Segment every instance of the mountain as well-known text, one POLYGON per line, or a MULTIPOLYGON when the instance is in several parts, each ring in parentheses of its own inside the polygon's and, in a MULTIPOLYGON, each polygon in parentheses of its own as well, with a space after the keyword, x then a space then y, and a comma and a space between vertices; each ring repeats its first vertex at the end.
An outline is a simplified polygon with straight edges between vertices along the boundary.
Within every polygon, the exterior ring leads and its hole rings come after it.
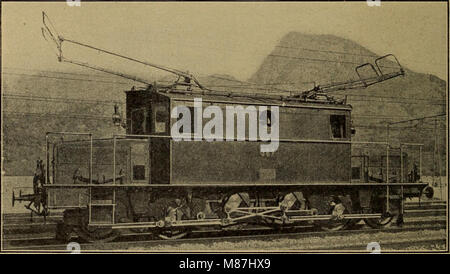
MULTIPOLYGON (((261 84, 284 83, 281 87, 288 89, 306 90, 310 88, 313 82, 317 85, 349 81, 358 79, 354 67, 368 62, 372 63, 379 56, 353 41, 332 35, 314 35, 290 32, 281 39, 279 43, 265 59, 259 68, 248 81, 261 84)), ((386 122, 395 122, 446 113, 446 82, 433 75, 414 72, 404 67, 405 75, 376 84, 365 89, 358 89, 342 91, 331 93, 337 97, 347 97, 347 102, 353 106, 352 120, 356 133, 353 139, 363 141, 385 141, 387 137, 386 122)), ((398 146, 400 142, 419 143, 424 143, 424 173, 430 173, 433 167, 434 133, 434 123, 432 119, 426 119, 422 121, 413 121, 390 126, 389 138, 392 143, 398 146)), ((438 142, 442 163, 445 163, 446 140, 445 135, 445 117, 440 117, 438 121, 438 142)), ((386 72, 390 72, 398 68, 391 56, 380 63, 380 67, 386 72)), ((374 75, 371 70, 362 70, 362 78, 374 75)), ((410 147, 410 154, 417 154, 417 148, 413 151, 410 147)), ((443 170, 445 174, 445 164, 442 164, 443 170)))

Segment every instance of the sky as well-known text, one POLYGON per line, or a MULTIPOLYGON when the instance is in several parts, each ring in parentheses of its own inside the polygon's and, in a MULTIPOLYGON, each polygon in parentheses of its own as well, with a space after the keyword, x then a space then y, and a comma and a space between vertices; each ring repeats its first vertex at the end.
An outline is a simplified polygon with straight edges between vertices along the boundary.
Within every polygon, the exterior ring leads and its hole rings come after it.
MULTIPOLYGON (((317 3, 297 2, 278 3, 274 2, 207 2, 187 3, 173 2, 165 3, 131 2, 89 3, 81 1, 81 7, 70 7, 65 2, 49 3, 26 2, 22 3, 2 2, 2 68, 60 71, 87 71, 69 64, 59 64, 52 48, 41 36, 42 11, 46 12, 59 33, 64 37, 162 65, 189 71, 196 75, 219 74, 229 74, 241 80, 248 79, 257 69, 283 36, 291 31, 313 34, 331 34, 352 40, 380 55, 393 52, 405 67, 418 72, 434 74, 443 79, 447 80, 447 21, 447 4, 434 2, 422 3, 411 2, 386 3, 382 1, 380 7, 370 7, 364 2, 321 2, 317 3)), ((104 62, 116 70, 124 72, 132 71, 133 65, 102 57, 96 52, 83 53, 72 50, 72 55, 78 58, 83 55, 84 60, 96 65, 104 62)))

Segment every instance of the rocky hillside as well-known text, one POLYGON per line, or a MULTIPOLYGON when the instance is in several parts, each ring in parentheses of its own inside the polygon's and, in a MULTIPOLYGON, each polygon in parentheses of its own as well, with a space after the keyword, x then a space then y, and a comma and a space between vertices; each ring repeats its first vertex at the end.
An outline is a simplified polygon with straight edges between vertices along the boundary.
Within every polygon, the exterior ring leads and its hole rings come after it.
MULTIPOLYGON (((373 62, 378 56, 372 52, 352 41, 331 35, 308 35, 295 32, 291 32, 283 37, 249 81, 264 84, 276 83, 287 89, 308 89, 314 82, 318 85, 359 79, 355 71, 355 67, 366 62, 373 62)), ((394 122, 445 113, 446 87, 446 82, 433 75, 417 73, 405 68, 405 76, 396 78, 362 89, 341 91, 333 93, 336 97, 347 96, 347 100, 353 107, 352 120, 357 132, 354 139, 358 140, 379 141, 386 141, 386 122, 394 122)), ((431 173, 434 144, 434 122, 431 118, 425 120, 399 124, 391 127, 390 137, 394 145, 400 142, 413 142, 425 144, 424 164, 426 173, 431 173)), ((445 117, 440 117, 437 124, 439 149, 441 153, 442 171, 444 172, 446 164, 445 159, 445 117)), ((388 72, 395 70, 394 63, 389 60, 380 64, 388 72)), ((363 77, 374 75, 365 69, 363 77)), ((397 53, 400 62, 401 53, 397 53)))

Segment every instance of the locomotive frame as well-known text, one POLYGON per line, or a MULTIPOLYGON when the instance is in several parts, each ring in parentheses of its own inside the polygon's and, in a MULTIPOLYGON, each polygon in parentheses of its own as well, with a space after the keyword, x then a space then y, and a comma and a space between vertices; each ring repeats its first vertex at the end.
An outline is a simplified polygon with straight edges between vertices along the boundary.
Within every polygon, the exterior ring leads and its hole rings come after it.
MULTIPOLYGON (((67 236, 69 231, 75 229, 79 235, 90 241, 115 238, 117 230, 126 229, 142 232, 152 231, 164 238, 182 237, 192 228, 211 227, 221 227, 225 229, 241 224, 261 224, 278 227, 315 222, 325 229, 342 229, 362 219, 375 228, 390 223, 395 215, 399 225, 402 221, 404 198, 420 196, 427 185, 418 181, 404 182, 404 152, 401 148, 400 167, 401 182, 390 182, 389 169, 397 169, 390 162, 390 145, 386 142, 351 142, 351 133, 342 139, 317 139, 283 138, 283 132, 279 140, 281 146, 303 144, 307 146, 322 145, 318 151, 329 145, 346 147, 342 161, 346 161, 347 171, 338 174, 348 179, 338 181, 331 179, 284 181, 277 180, 278 172, 266 175, 253 181, 216 181, 211 183, 175 180, 173 173, 174 165, 174 145, 181 146, 166 132, 156 133, 154 123, 147 134, 133 134, 132 126, 128 126, 127 134, 117 134, 107 139, 94 139, 91 133, 52 132, 47 134, 47 165, 46 182, 43 186, 47 196, 48 209, 65 209, 64 222, 58 233, 67 236), (375 182, 365 177, 358 181, 351 179, 351 145, 377 146, 385 147, 384 166, 380 170, 387 175, 375 182), (63 155, 63 151, 55 150, 58 146, 69 147, 74 144, 84 144, 83 149, 88 152, 87 177, 80 176, 79 167, 70 166, 76 172, 58 176, 58 155, 63 155), (134 181, 130 144, 126 170, 118 162, 117 155, 124 156, 120 142, 146 144, 145 154, 150 151, 145 168, 147 175, 134 181), (134 208, 146 204, 150 208, 150 200, 154 200, 155 193, 170 197, 155 207, 165 207, 153 216, 146 215, 145 210, 137 213, 134 208), (93 175, 95 160, 102 154, 112 162, 111 173, 103 173, 103 181, 98 177, 96 181, 93 175), (164 146, 164 142, 168 142, 169 150, 156 156, 161 160, 165 154, 167 166, 164 173, 161 169, 151 170, 155 164, 150 147, 164 146), (204 194, 203 210, 188 209, 195 213, 187 219, 186 212, 178 214, 179 208, 183 209, 190 197, 201 198, 204 194), (340 204, 345 204, 346 212, 335 213, 329 204, 337 197, 340 204), (123 221, 117 212, 118 202, 123 209, 124 200, 128 200, 125 211, 132 216, 123 221), (61 141, 61 136, 87 136, 89 141, 61 141), (109 143, 112 147, 103 145, 108 150, 112 148, 112 154, 95 150, 102 143, 109 143), (64 202, 57 202, 56 196, 65 191, 64 202), (311 201, 309 196, 316 196, 325 202, 311 201), (58 142, 52 143, 51 136, 58 136, 58 142), (71 199, 78 201, 70 205, 65 202, 71 199), (81 201, 84 194, 89 199, 81 201), (277 193, 269 196, 267 191, 277 193)), ((349 122, 351 107, 342 103, 332 104, 322 101, 296 102, 288 104, 284 102, 274 103, 274 98, 260 104, 277 105, 282 108, 297 108, 317 112, 328 117, 337 111, 345 111, 349 122)), ((168 98, 167 105, 171 109, 180 97, 178 92, 159 91, 150 89, 130 92, 142 96, 161 96, 168 98)), ((261 140, 252 141, 248 139, 236 142, 212 141, 202 137, 202 141, 180 142, 190 144, 197 143, 212 146, 216 143, 230 144, 239 142, 243 146, 261 143, 261 140)), ((220 101, 204 100, 204 104, 217 104, 254 103, 241 99, 237 102, 228 97, 219 97, 220 101)), ((136 98, 132 99, 127 94, 127 114, 133 109, 136 98)), ((351 132, 351 126, 348 121, 345 125, 347 134, 351 132)), ((169 119, 166 129, 170 127, 176 119, 169 119)), ((419 169, 421 173, 422 158, 420 149, 419 169)), ((259 159, 274 157, 261 154, 259 159)), ((75 155, 76 151, 68 150, 68 155, 75 155)), ((234 150, 241 156, 245 150, 234 150)), ((404 143, 400 148, 410 145, 422 145, 404 143)), ((328 155, 329 159, 335 159, 336 155, 328 155)), ((321 170, 334 176, 332 171, 321 170)), ((284 121, 280 111, 280 124, 284 121)), ((316 167, 313 174, 321 171, 316 167)), ((309 156, 302 160, 311 161, 309 156)), ((189 149, 182 152, 189 154, 189 149)), ((149 114, 154 110, 148 109, 149 114)))

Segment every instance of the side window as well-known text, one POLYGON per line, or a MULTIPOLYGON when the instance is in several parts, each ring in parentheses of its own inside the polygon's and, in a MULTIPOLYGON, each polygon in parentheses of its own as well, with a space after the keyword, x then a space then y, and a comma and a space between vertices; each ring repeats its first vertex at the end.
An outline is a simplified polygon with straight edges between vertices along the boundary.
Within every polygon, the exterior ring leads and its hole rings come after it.
POLYGON ((345 115, 330 115, 330 120, 332 136, 334 138, 346 138, 347 135, 346 130, 346 119, 345 115))
POLYGON ((167 131, 168 115, 167 111, 165 106, 161 105, 159 105, 155 107, 154 124, 155 133, 164 133, 167 131))
POLYGON ((141 108, 133 110, 132 109, 131 116, 131 130, 132 134, 146 134, 149 132, 150 124, 150 120, 148 116, 148 112, 146 108, 141 108))

